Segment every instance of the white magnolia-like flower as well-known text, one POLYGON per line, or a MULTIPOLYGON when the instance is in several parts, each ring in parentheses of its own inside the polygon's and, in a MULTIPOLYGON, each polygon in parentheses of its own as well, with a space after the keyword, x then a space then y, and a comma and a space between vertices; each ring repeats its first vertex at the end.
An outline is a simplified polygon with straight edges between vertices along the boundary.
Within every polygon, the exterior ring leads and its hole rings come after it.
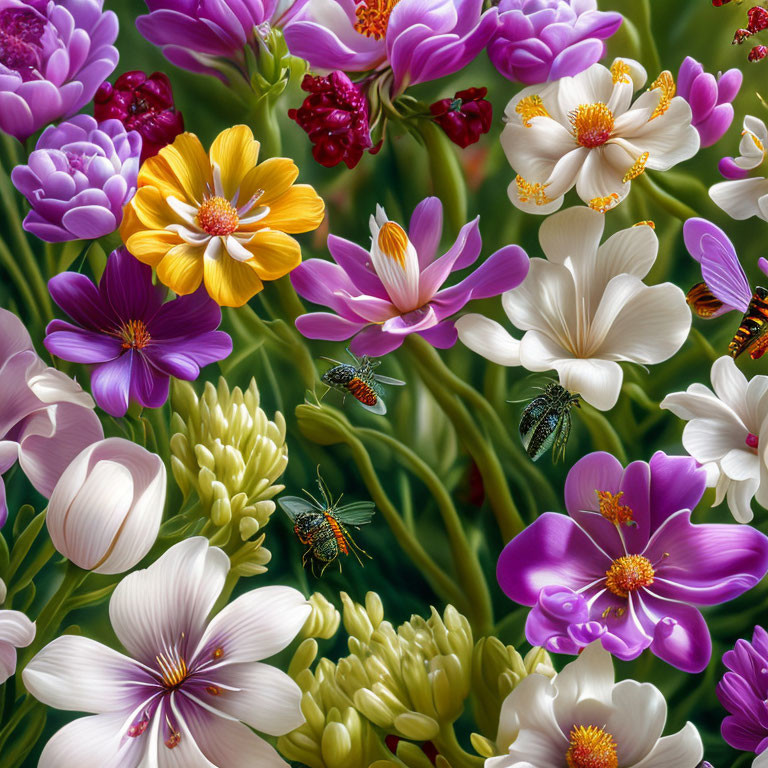
POLYGON ((611 656, 597 641, 586 648, 576 660, 570 663, 553 679, 540 674, 532 674, 523 679, 508 696, 502 707, 497 744, 501 748, 510 748, 507 755, 487 759, 484 768, 552 768, 598 766, 611 768, 695 768, 702 758, 703 748, 699 733, 690 721, 680 732, 661 738, 666 721, 667 705, 662 693, 652 684, 626 680, 616 683, 611 656))
POLYGON ((455 323, 462 343, 495 363, 522 366, 531 371, 557 370, 561 385, 600 410, 610 410, 617 401, 624 376, 619 361, 647 364, 660 363, 675 354, 687 337, 691 324, 691 314, 682 291, 670 282, 649 287, 642 282, 655 261, 659 243, 652 227, 645 223, 618 232, 600 245, 606 217, 589 208, 579 207, 564 210, 544 220, 538 236, 546 259, 531 258, 528 276, 520 286, 504 294, 501 302, 511 322, 526 333, 518 342, 499 323, 478 314, 468 314, 455 323))
MULTIPOLYGON (((16 649, 20 647, 26 647, 33 642, 36 632, 36 626, 26 615, 18 611, 10 610, 0 610, 0 686, 15 672, 17 658, 16 649)), ((4 581, 0 578, 0 605, 5 601, 7 591, 4 581)))
POLYGON ((210 547, 206 538, 194 537, 175 545, 147 569, 130 573, 116 588, 110 602, 110 618, 115 633, 130 657, 82 636, 63 635, 42 649, 23 670, 24 685, 37 699, 54 708, 94 713, 67 724, 50 739, 41 756, 38 768, 245 768, 287 768, 287 762, 248 726, 270 735, 283 735, 305 722, 300 708, 301 690, 284 672, 258 661, 283 650, 302 629, 311 608, 299 591, 283 586, 268 586, 251 591, 232 602, 209 621, 208 616, 224 585, 230 561, 222 550, 210 547))
POLYGON ((750 176, 750 171, 766 172, 762 166, 765 160, 768 143, 768 129, 761 119, 747 115, 744 120, 742 135, 739 147, 740 156, 736 158, 727 158, 721 161, 720 170, 731 179, 712 186, 709 191, 710 196, 716 204, 735 220, 743 220, 756 216, 768 222, 768 179, 764 175, 750 176))
POLYGON ((545 85, 525 88, 510 101, 505 111, 506 126, 501 135, 501 143, 510 164, 518 175, 508 188, 509 197, 516 207, 531 213, 547 214, 561 207, 565 193, 575 186, 578 196, 593 209, 604 212, 616 206, 629 192, 632 180, 648 169, 665 170, 695 155, 699 147, 699 134, 691 124, 691 108, 685 99, 675 96, 676 88, 671 72, 662 72, 647 91, 632 102, 634 92, 646 83, 646 72, 639 63, 628 59, 616 59, 610 69, 597 63, 574 77, 565 77, 545 85))
POLYGON ((706 466, 716 484, 716 506, 726 498, 730 511, 738 522, 746 523, 753 519, 751 500, 755 496, 761 505, 768 508, 768 376, 758 375, 748 381, 730 356, 723 356, 714 362, 711 371, 711 381, 714 392, 700 382, 690 385, 686 391, 669 394, 659 405, 687 422, 683 434, 683 446, 690 455, 706 466))

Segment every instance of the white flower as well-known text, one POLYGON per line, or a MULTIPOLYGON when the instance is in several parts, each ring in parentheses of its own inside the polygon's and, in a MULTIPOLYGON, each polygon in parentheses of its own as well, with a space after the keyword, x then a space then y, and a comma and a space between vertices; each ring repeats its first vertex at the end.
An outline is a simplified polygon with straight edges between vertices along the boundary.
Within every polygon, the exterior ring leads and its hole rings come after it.
POLYGON ((702 464, 716 466, 716 506, 726 497, 729 509, 738 522, 746 523, 753 519, 751 500, 755 495, 762 506, 768 506, 768 389, 768 376, 756 375, 748 382, 731 357, 723 356, 714 362, 711 371, 711 380, 714 392, 700 382, 690 385, 686 391, 670 394, 659 404, 687 422, 683 434, 683 446, 689 454, 702 464))
POLYGON ((501 748, 510 747, 507 755, 486 759, 485 768, 551 768, 598 766, 629 768, 695 768, 703 756, 702 740, 691 722, 674 735, 661 737, 668 710, 663 695, 653 684, 626 680, 616 683, 611 656, 597 641, 588 646, 576 660, 570 663, 553 679, 535 673, 523 679, 509 695, 502 706, 497 744, 501 748))
POLYGON ((742 136, 739 147, 740 156, 734 159, 727 158, 724 172, 734 180, 717 183, 710 188, 709 195, 716 204, 735 220, 743 220, 755 216, 768 221, 768 179, 761 175, 749 177, 749 172, 758 169, 764 162, 768 145, 768 130, 764 122, 758 118, 749 115, 744 118, 742 136), (735 178, 743 173, 743 178, 735 178))
MULTIPOLYGON (((35 624, 24 614, 18 611, 10 610, 0 610, 0 686, 15 673, 17 659, 16 648, 25 647, 31 644, 34 639, 36 632, 35 624)), ((6 593, 6 587, 2 579, 0 579, 0 605, 5 601, 6 593)))
POLYGON ((310 614, 310 606, 299 592, 288 587, 270 586, 256 589, 235 600, 209 621, 208 616, 225 583, 230 561, 222 550, 210 547, 206 538, 194 537, 175 545, 147 569, 129 574, 117 587, 110 601, 110 618, 115 633, 130 657, 82 636, 62 635, 41 650, 23 670, 24 684, 33 695, 48 706, 93 714, 67 724, 51 738, 40 757, 40 768, 288 768, 275 750, 246 726, 271 735, 285 734, 305 722, 300 709, 301 690, 284 672, 258 661, 272 656, 292 642, 310 614))
POLYGON ((520 286, 503 294, 502 304, 513 325, 527 332, 519 342, 508 334, 499 323, 477 314, 468 314, 455 323, 463 344, 493 361, 503 365, 521 365, 531 371, 557 370, 561 385, 600 410, 610 410, 617 401, 623 378, 619 360, 643 364, 659 363, 676 353, 687 337, 692 320, 682 290, 670 283, 647 287, 642 281, 657 258, 658 242, 653 228, 645 224, 620 231, 600 245, 605 217, 589 208, 579 207, 564 210, 544 220, 538 236, 547 259, 531 258, 529 275, 520 286))
POLYGON ((518 175, 508 188, 509 197, 515 206, 527 212, 547 214, 560 208, 565 193, 575 185, 578 196, 592 208, 604 212, 621 202, 630 191, 630 182, 646 169, 665 170, 695 155, 699 147, 699 134, 691 124, 691 110, 684 98, 675 96, 676 88, 672 75, 666 71, 632 104, 633 93, 646 82, 646 72, 636 61, 617 58, 609 69, 597 63, 574 77, 565 77, 550 84, 525 88, 510 101, 505 111, 506 126, 501 135, 501 143, 510 164, 518 175))

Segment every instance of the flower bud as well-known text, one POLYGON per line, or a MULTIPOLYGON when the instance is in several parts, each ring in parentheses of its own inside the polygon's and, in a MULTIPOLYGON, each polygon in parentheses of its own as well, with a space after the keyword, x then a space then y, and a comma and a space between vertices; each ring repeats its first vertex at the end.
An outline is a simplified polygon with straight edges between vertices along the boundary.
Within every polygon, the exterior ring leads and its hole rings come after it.
POLYGON ((485 99, 487 88, 482 88, 471 88, 456 92, 454 99, 446 98, 434 103, 429 107, 433 120, 443 129, 452 142, 463 148, 477 142, 481 135, 489 132, 492 122, 492 104, 485 99))
POLYGON ((339 611, 320 593, 313 593, 308 602, 311 607, 311 612, 299 636, 305 638, 312 638, 329 639, 335 635, 339 628, 341 617, 339 611))

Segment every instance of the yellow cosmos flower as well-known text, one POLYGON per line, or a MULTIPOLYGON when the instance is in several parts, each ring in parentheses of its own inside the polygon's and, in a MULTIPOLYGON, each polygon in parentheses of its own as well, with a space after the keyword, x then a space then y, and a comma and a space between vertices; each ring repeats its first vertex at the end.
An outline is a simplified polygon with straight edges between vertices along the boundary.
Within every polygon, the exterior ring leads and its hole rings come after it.
POLYGON ((126 208, 121 234, 126 247, 139 260, 156 268, 159 279, 177 294, 190 294, 203 282, 209 295, 221 306, 241 306, 263 288, 263 281, 278 279, 293 270, 301 261, 300 245, 289 234, 309 231, 318 227, 324 215, 324 202, 310 185, 293 184, 299 173, 292 159, 272 158, 258 164, 259 143, 246 125, 237 125, 220 133, 207 154, 195 134, 184 133, 143 164, 139 174, 137 194, 126 208))

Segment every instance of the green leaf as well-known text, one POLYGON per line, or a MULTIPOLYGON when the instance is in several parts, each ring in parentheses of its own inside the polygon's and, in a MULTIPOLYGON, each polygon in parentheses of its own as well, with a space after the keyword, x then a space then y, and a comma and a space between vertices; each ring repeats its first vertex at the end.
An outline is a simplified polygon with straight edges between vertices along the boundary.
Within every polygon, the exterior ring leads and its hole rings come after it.
MULTIPOLYGON (((46 516, 46 510, 30 519, 23 532, 16 536, 15 542, 11 551, 9 568, 8 569, 8 578, 10 581, 20 565, 29 552, 33 545, 45 522, 46 516)), ((19 512, 17 519, 17 523, 22 514, 23 507, 19 512)), ((34 516, 34 509, 29 507, 29 508, 34 516)))

